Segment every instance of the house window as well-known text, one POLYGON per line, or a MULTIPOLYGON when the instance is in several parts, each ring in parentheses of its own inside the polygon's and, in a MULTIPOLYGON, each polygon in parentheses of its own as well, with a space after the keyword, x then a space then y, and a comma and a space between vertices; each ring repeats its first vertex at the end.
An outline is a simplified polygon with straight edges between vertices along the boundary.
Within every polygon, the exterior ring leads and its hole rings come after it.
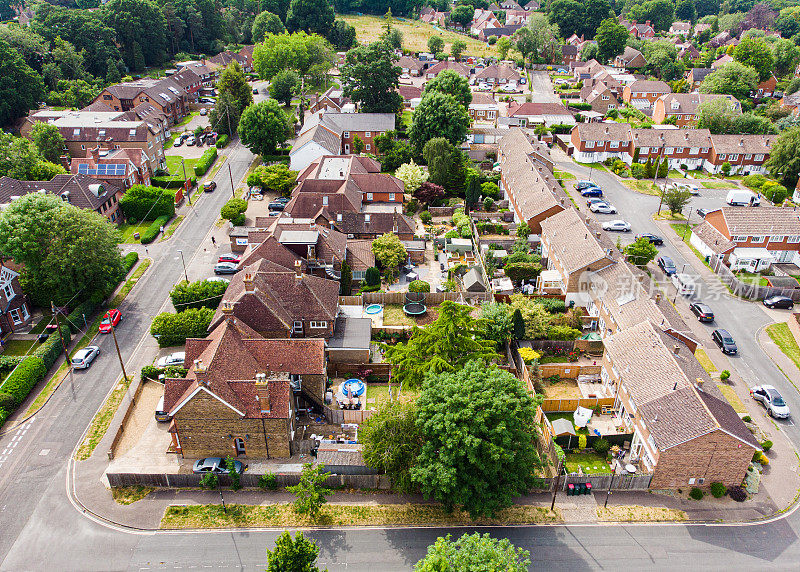
POLYGON ((80 134, 80 128, 75 128, 73 131, 73 136, 79 136, 80 134))
POLYGON ((671 155, 673 152, 673 148, 669 147, 667 147, 664 152, 666 156, 667 155, 671 155))
POLYGON ((329 204, 329 197, 327 196, 323 196, 323 205, 326 206, 329 204))
POLYGON ((13 323, 17 325, 22 323, 22 320, 19 311, 16 309, 12 309, 10 313, 13 323))
POLYGON ((236 438, 234 441, 235 450, 237 456, 245 455, 246 453, 245 444, 244 440, 240 438, 236 438))
POLYGON ((327 322, 325 321, 311 321, 310 324, 310 328, 313 329, 323 329, 327 328, 327 322))
POLYGON ((586 147, 589 148, 595 147, 594 146, 594 141, 587 141, 586 143, 586 147))
POLYGON ((389 196, 389 201, 395 201, 395 193, 390 193, 389 196))
POLYGON ((755 156, 755 160, 758 161, 763 161, 764 159, 764 154, 756 154, 755 156))
POLYGON ((640 154, 649 154, 650 150, 649 147, 644 147, 640 148, 640 154))
POLYGON ((800 235, 794 235, 792 236, 788 236, 788 243, 800 243, 800 235))
POLYGON ((616 107, 616 105, 614 104, 609 104, 608 107, 609 110, 617 108, 616 107))
POLYGON ((349 139, 350 137, 350 132, 348 131, 344 131, 343 134, 343 138, 345 139, 349 139))
POLYGON ((682 154, 684 152, 684 148, 677 148, 676 150, 676 154, 682 154))
POLYGON ((81 145, 81 149, 84 150, 85 150, 86 146, 85 148, 85 145, 81 145))
POLYGON ((487 118, 492 119, 496 118, 495 117, 495 111, 488 111, 487 114, 487 118))
POLYGON ((730 238, 732 242, 745 242, 748 238, 745 236, 738 235, 734 235, 730 238))
POLYGON ((303 330, 303 325, 302 321, 294 321, 293 323, 292 330, 296 332, 302 332, 303 330))
POLYGON ((603 101, 608 101, 610 99, 608 95, 603 95, 602 98, 603 101))
MULTIPOLYGON (((708 148, 702 148, 701 153, 705 154, 706 153, 708 152, 708 148)), ((695 119, 697 118, 695 115, 695 119)))
POLYGON ((28 319, 29 317, 29 313, 26 305, 23 305, 21 308, 21 312, 23 321, 28 319))
POLYGON ((783 242, 785 237, 780 235, 776 236, 767 237, 767 241, 770 242, 783 242))
POLYGON ((369 131, 365 132, 365 137, 371 137, 371 133, 372 132, 369 131))
POLYGON ((10 300, 15 296, 15 292, 12 283, 10 283, 3 287, 3 292, 6 298, 6 300, 10 300))
POLYGON ((764 242, 764 237, 762 236, 752 236, 751 238, 751 242, 754 243, 760 243, 764 242))
POLYGON ((746 160, 751 160, 752 156, 752 154, 746 154, 744 158, 746 160))
POLYGON ((719 157, 720 160, 725 160, 726 156, 725 154, 720 154, 719 157))
POLYGON ((613 148, 618 148, 619 144, 617 141, 610 141, 610 147, 613 148))
POLYGON ((371 149, 371 145, 366 143, 365 148, 366 151, 370 151, 371 149))
POLYGON ((367 194, 367 200, 369 201, 373 200, 373 193, 369 192, 367 194))
POLYGON ((364 270, 354 270, 352 273, 352 278, 357 281, 361 281, 365 279, 366 271, 364 270))
POLYGON ((730 160, 733 161, 737 160, 738 158, 738 154, 731 154, 729 157, 730 160))

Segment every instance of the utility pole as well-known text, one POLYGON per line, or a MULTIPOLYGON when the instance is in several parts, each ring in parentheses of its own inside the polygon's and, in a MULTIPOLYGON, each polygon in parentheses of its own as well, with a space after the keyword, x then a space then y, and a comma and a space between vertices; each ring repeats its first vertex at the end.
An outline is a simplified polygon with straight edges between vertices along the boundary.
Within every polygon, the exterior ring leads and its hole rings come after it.
MULTIPOLYGON (((665 147, 662 146, 657 157, 655 168, 654 180, 653 182, 658 190, 657 177, 658 179, 658 173, 661 157, 665 147)), ((659 208, 658 206, 657 216, 660 215, 660 211, 663 205, 663 201, 666 184, 666 179, 665 184, 664 190, 659 193, 660 197, 659 208)))
POLYGON ((557 467, 556 479, 554 484, 552 500, 551 507, 551 511, 553 511, 555 504, 557 491, 560 483, 560 475, 562 467, 562 461, 560 457, 557 467))
POLYGON ((186 269, 184 257, 183 255, 183 251, 179 249, 177 251, 180 255, 182 261, 184 272, 185 279, 188 285, 188 283, 189 283, 187 270, 186 269))
MULTIPOLYGON (((181 158, 182 165, 184 180, 184 184, 187 180, 187 179, 185 167, 185 162, 182 156, 181 158)), ((188 202, 190 206, 192 206, 191 199, 191 190, 189 190, 187 194, 188 202)))
POLYGON ((228 162, 229 170, 229 174, 231 187, 232 197, 235 198, 235 192, 234 185, 232 177, 232 172, 231 168, 230 161, 228 162))
POLYGON ((115 328, 113 324, 113 320, 109 315, 109 323, 111 327, 112 336, 114 340, 115 346, 125 382, 127 382, 128 378, 125 369, 124 364, 119 347, 115 333, 115 328))
POLYGON ((74 390, 74 383, 73 370, 68 352, 67 343, 66 345, 65 341, 58 317, 58 312, 56 307, 53 301, 51 301, 51 309, 52 313, 55 318, 57 326, 58 331, 61 339, 62 344, 62 348, 70 373, 71 384, 74 390))

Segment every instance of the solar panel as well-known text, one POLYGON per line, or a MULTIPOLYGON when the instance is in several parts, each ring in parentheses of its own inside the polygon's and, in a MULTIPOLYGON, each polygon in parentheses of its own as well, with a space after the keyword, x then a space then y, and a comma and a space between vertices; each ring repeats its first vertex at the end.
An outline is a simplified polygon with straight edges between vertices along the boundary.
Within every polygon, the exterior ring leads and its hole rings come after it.
POLYGON ((81 174, 88 174, 89 168, 87 164, 79 164, 78 167, 78 173, 81 174))

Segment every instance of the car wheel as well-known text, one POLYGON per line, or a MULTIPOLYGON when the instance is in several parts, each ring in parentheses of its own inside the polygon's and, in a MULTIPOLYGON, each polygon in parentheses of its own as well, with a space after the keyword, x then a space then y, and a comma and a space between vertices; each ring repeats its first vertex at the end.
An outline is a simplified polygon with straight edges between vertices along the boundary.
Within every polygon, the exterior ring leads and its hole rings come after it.
POLYGON ((769 416, 774 418, 774 417, 773 413, 771 409, 767 409, 769 410, 767 411, 769 416))

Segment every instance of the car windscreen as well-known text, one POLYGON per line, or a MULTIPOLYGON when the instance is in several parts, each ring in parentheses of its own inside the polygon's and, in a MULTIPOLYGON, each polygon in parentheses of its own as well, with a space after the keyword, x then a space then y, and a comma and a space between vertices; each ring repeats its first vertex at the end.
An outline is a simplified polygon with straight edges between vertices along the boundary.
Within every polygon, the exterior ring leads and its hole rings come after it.
POLYGON ((723 343, 733 345, 735 344, 734 340, 730 337, 722 336, 723 343))

